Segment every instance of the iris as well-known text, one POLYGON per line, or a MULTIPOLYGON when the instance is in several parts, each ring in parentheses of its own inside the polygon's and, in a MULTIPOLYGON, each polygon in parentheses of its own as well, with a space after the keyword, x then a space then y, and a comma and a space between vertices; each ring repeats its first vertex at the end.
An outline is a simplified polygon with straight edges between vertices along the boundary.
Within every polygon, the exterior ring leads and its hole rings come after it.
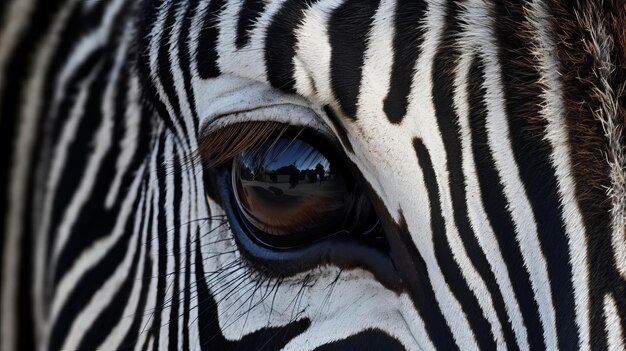
POLYGON ((246 150, 234 158, 232 166, 232 183, 235 201, 244 225, 253 237, 266 245, 285 248, 303 245, 333 235, 365 234, 377 225, 377 218, 367 197, 362 193, 339 157, 334 153, 329 145, 319 145, 318 139, 306 134, 293 132, 281 134, 252 149, 246 150))

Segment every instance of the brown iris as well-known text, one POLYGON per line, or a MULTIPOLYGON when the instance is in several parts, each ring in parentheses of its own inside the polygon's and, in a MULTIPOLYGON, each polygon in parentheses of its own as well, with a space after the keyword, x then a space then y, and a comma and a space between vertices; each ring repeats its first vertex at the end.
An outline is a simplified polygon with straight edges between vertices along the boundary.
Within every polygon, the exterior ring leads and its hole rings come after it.
POLYGON ((240 211, 255 232, 263 237, 273 239, 286 239, 292 244, 342 232, 352 232, 356 227, 360 227, 373 213, 367 199, 357 191, 356 184, 349 178, 347 173, 330 154, 311 144, 299 134, 291 137, 281 136, 267 141, 258 147, 243 152, 233 160, 232 179, 236 202, 240 211))

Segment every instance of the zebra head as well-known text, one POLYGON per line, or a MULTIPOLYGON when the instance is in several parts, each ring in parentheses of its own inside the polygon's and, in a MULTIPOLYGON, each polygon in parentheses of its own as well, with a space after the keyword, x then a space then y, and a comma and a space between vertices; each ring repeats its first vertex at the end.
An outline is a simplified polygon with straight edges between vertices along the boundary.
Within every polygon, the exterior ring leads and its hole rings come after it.
POLYGON ((205 350, 406 349, 625 349, 626 325, 626 7, 618 1, 570 3, 562 0, 502 1, 478 0, 167 0, 51 1, 15 0, 0 4, 0 141, 5 151, 0 159, 2 250, 1 349, 201 349, 205 350))

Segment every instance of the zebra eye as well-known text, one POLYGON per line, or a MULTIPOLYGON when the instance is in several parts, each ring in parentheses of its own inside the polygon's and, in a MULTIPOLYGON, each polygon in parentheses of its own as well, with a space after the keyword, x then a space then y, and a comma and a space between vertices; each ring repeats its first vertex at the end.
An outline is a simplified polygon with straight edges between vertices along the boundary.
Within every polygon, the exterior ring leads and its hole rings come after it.
POLYGON ((341 235, 367 235, 377 227, 378 220, 368 198, 362 193, 339 158, 328 145, 320 145, 319 138, 306 133, 294 132, 285 133, 270 139, 255 148, 243 151, 233 159, 231 172, 233 197, 240 220, 250 236, 263 245, 275 248, 291 248, 305 245, 328 236, 341 235))

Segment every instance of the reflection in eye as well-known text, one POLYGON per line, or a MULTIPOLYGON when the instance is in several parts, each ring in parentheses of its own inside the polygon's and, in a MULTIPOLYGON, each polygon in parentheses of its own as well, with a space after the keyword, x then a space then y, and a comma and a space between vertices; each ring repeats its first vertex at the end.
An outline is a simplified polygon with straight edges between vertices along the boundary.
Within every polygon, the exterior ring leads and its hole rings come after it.
POLYGON ((362 234, 376 225, 375 215, 368 200, 358 189, 349 174, 334 155, 328 150, 324 152, 315 147, 299 134, 292 137, 281 136, 268 140, 260 146, 243 152, 233 160, 232 179, 236 202, 241 213, 255 232, 266 239, 277 241, 288 246, 295 245, 340 232, 352 233, 357 232, 362 234))

